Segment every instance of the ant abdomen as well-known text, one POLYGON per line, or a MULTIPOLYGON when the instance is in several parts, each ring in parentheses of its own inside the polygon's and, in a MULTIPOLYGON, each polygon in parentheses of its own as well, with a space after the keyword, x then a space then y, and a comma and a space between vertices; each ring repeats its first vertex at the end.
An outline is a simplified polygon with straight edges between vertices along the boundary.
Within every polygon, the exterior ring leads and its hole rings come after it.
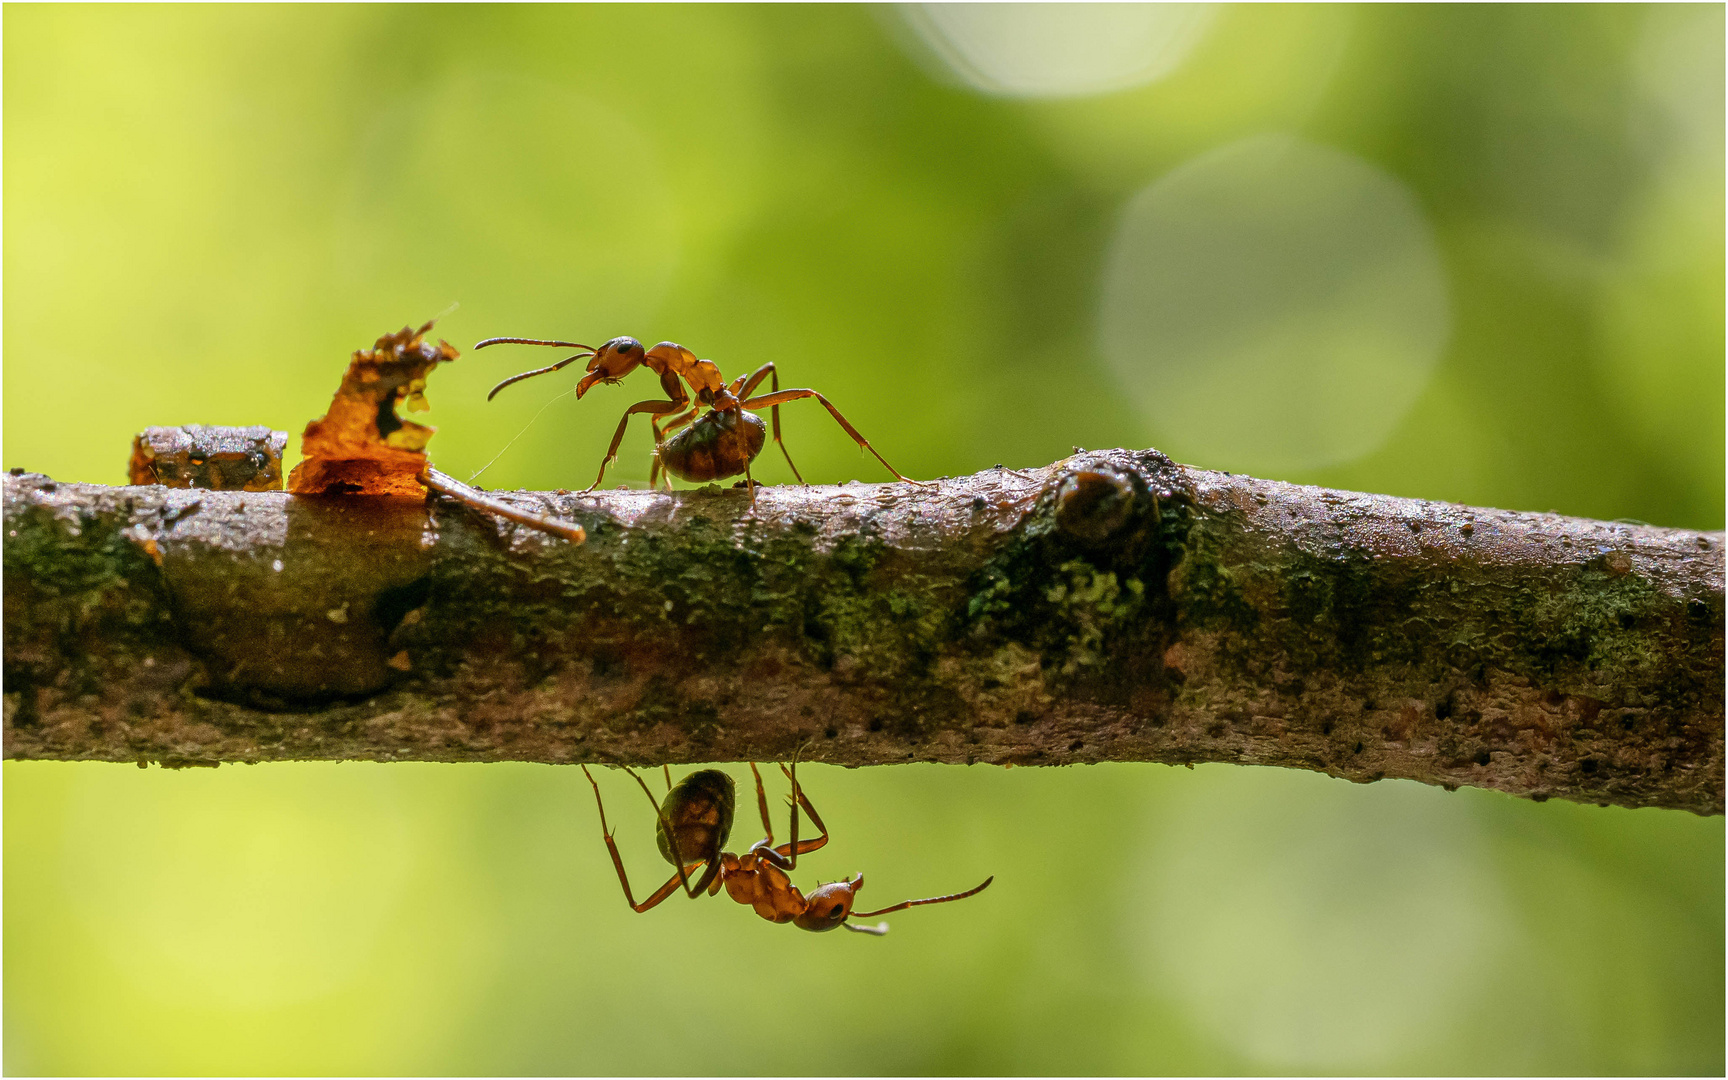
POLYGON ((704 769, 688 775, 669 791, 661 806, 661 823, 656 831, 659 852, 670 863, 677 863, 667 831, 668 823, 676 834, 678 852, 687 863, 714 861, 729 837, 735 810, 735 783, 729 775, 720 770, 704 769))
POLYGON ((668 439, 657 448, 660 464, 671 474, 690 482, 705 482, 723 479, 743 473, 766 443, 767 426, 760 416, 744 410, 709 411, 687 428, 668 439))

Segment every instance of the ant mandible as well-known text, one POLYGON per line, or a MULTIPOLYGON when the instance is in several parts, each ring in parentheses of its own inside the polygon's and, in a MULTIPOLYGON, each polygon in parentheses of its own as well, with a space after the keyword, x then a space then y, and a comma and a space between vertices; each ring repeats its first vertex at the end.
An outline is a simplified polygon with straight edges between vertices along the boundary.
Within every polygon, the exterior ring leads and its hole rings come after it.
POLYGON ((588 358, 587 373, 575 386, 578 400, 596 383, 615 384, 640 365, 658 374, 666 399, 641 401, 626 409, 589 493, 602 483, 607 466, 615 460, 631 415, 648 413, 655 443, 649 486, 655 488, 662 467, 669 476, 702 483, 743 474, 755 500, 749 466, 764 446, 767 425, 748 408, 770 408, 774 435, 799 483, 804 483, 781 438, 778 405, 805 398, 816 398, 863 450, 869 450, 898 480, 918 484, 896 471, 822 394, 812 389, 779 390, 777 371, 772 361, 728 384, 716 365, 674 342, 662 342, 647 350, 632 336, 611 338, 597 349, 575 342, 509 337, 492 338, 476 343, 476 350, 498 344, 524 344, 584 350, 548 367, 524 372, 501 381, 488 395, 489 401, 505 387, 531 377, 557 371, 578 360, 588 358), (771 393, 751 397, 764 379, 771 379, 771 393), (672 436, 673 431, 686 425, 689 429, 672 436))
MULTIPOLYGON (((741 856, 721 850, 730 832, 735 808, 735 785, 729 774, 713 769, 698 770, 671 786, 663 803, 656 805, 658 846, 662 856, 676 868, 673 876, 642 903, 637 903, 605 815, 599 789, 585 765, 583 770, 595 792, 604 838, 628 903, 639 914, 657 906, 681 887, 689 898, 716 894, 723 885, 733 901, 751 906, 761 917, 775 923, 790 922, 804 930, 820 932, 843 926, 850 931, 882 936, 888 932, 887 923, 864 927, 848 922, 850 917, 868 918, 923 905, 960 900, 979 893, 992 883, 993 875, 974 888, 955 894, 903 902, 870 912, 853 912, 854 897, 863 886, 863 876, 820 885, 806 897, 790 880, 788 873, 796 867, 798 856, 820 849, 829 841, 826 827, 797 783, 795 757, 792 770, 779 766, 792 784, 791 841, 775 847, 763 782, 754 762, 750 763, 765 835, 741 856), (799 840, 799 806, 821 832, 816 838, 799 840), (699 868, 703 872, 693 885, 690 878, 699 868)), ((654 797, 641 777, 626 767, 653 805, 654 797)))

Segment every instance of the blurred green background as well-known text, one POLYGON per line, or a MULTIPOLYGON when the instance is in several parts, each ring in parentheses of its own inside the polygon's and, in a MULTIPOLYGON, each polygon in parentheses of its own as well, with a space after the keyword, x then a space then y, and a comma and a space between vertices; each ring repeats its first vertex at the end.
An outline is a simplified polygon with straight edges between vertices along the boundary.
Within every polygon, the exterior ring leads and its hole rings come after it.
MULTIPOLYGON (((737 374, 772 359, 788 383, 822 389, 899 469, 919 478, 1051 461, 1076 446, 1156 446, 1188 463, 1360 490, 1711 529, 1724 527, 1723 7, 1686 7, 145 7, 6 6, 4 16, 4 462, 71 480, 122 483, 130 434, 152 423, 266 423, 295 433, 325 406, 351 349, 448 309, 437 330, 463 349, 491 335, 671 338, 737 374)), ((1452 1073, 1722 1073, 1724 1066, 1723 821, 1254 768, 809 768, 804 777, 835 838, 800 880, 866 872, 873 904, 998 882, 966 903, 899 914, 887 939, 798 933, 717 898, 633 915, 622 903, 580 775, 546 766, 284 765, 175 772, 94 765, 5 764, 5 1071, 19 1073, 1452 1073)), ((466 355, 431 383, 434 461, 467 477, 545 411, 480 480, 491 487, 587 484, 620 412, 653 381, 568 397, 569 372, 483 398, 498 378, 557 357, 506 349, 466 355)), ((789 443, 811 481, 885 478, 818 409, 785 410, 789 443)), ((659 867, 640 795, 617 773, 600 776, 639 881, 659 867)), ((635 430, 612 480, 646 481, 648 434, 635 430)), ((765 453, 759 478, 785 483, 785 465, 765 453)))

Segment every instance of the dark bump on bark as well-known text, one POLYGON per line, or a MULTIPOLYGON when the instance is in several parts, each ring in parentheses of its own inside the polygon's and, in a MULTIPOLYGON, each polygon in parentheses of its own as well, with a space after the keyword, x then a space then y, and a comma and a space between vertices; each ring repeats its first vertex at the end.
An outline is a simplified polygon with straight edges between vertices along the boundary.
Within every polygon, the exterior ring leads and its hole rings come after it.
POLYGON ((1133 510, 1134 488, 1129 479, 1111 470, 1089 469, 1068 473, 1059 482, 1056 495, 1056 518, 1058 526, 1069 535, 1089 544, 1102 544, 1129 522, 1133 510))

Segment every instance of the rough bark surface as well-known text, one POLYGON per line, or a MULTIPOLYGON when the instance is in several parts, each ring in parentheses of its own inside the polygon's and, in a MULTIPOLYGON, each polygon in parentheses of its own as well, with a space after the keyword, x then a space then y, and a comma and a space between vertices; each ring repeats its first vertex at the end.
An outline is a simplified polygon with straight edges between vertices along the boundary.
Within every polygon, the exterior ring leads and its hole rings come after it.
POLYGON ((4 479, 5 752, 8 757, 202 764, 310 759, 653 763, 803 757, 851 766, 914 760, 1025 765, 1107 761, 1230 762, 1314 769, 1361 782, 1391 777, 1609 804, 1723 812, 1723 535, 1341 492, 1183 468, 1154 451, 1085 453, 1033 472, 994 470, 929 486, 867 485, 741 489, 494 494, 584 524, 589 541, 575 546, 444 501, 60 484, 32 473, 4 479))

